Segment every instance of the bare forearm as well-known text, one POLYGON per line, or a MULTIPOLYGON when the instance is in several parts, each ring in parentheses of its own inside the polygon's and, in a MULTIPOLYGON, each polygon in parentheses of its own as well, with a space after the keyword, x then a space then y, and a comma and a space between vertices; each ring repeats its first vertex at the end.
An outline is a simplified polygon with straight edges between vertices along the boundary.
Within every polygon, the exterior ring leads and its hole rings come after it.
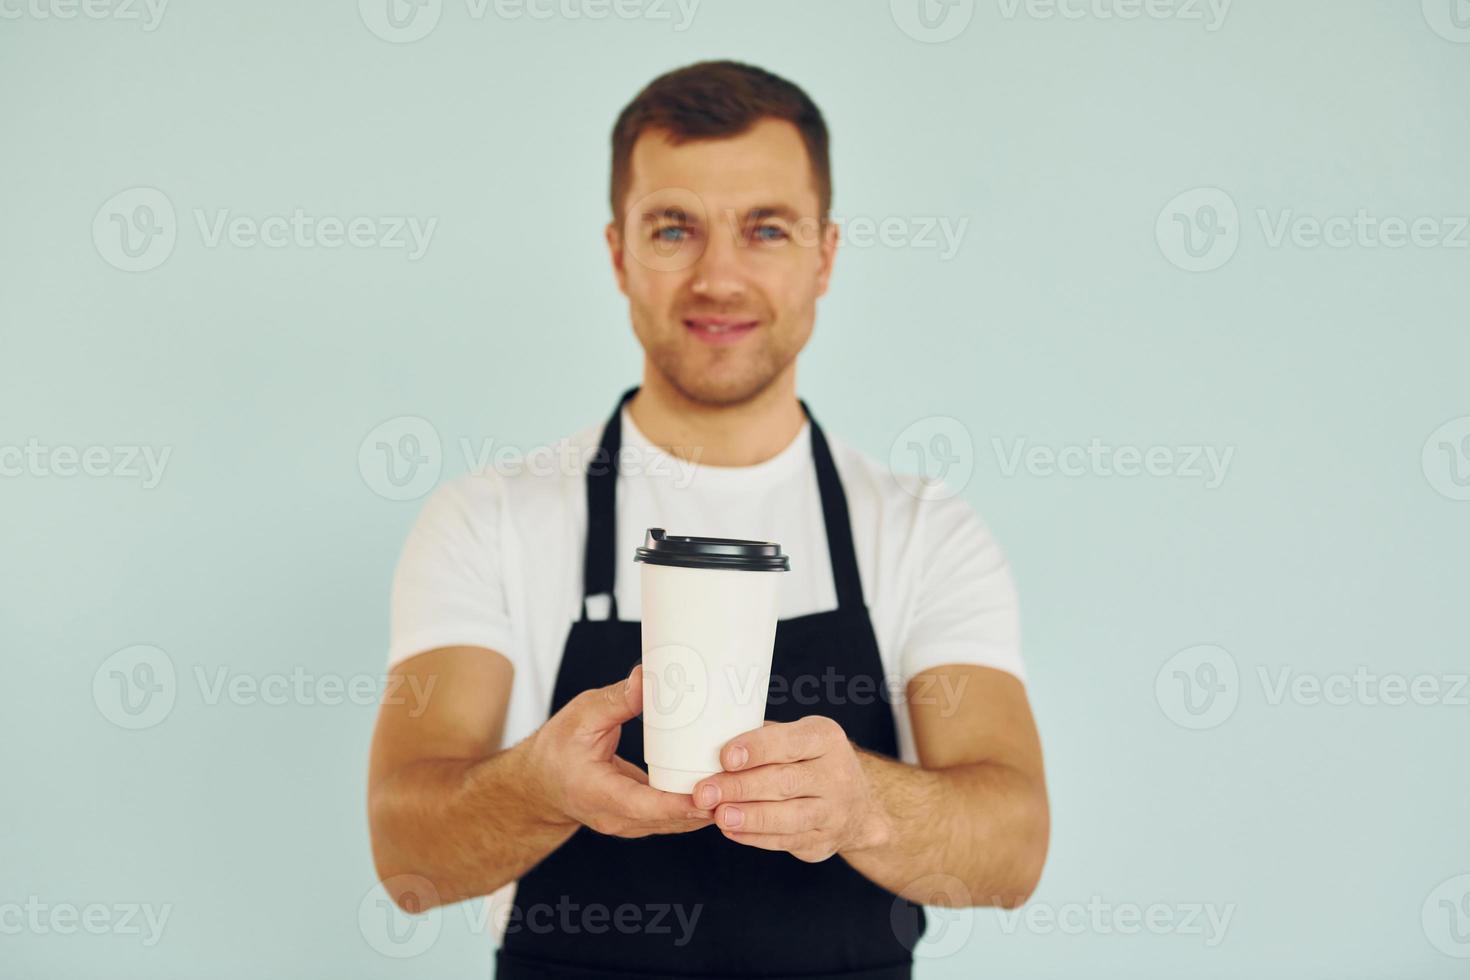
POLYGON ((393 881, 398 876, 419 876, 429 881, 439 902, 448 903, 487 894, 524 873, 571 836, 578 827, 538 795, 527 742, 523 742, 482 760, 430 759, 406 765, 375 789, 370 806, 374 854, 379 873, 397 902, 403 897, 393 881))
POLYGON ((1021 772, 1001 764, 979 763, 928 770, 862 751, 858 757, 873 789, 875 812, 869 846, 841 850, 841 856, 872 881, 911 900, 931 904, 1017 906, 1034 891, 1044 861, 1048 837, 1048 816, 1044 790, 1021 772), (934 874, 950 875, 964 887, 952 895, 935 895, 934 874))

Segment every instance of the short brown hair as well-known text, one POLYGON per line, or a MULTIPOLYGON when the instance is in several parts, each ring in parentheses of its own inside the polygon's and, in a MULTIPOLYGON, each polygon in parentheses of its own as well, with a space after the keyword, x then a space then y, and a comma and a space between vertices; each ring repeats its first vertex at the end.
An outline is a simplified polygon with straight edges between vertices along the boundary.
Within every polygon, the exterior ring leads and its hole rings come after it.
POLYGON ((797 126, 806 148, 819 201, 819 219, 826 224, 831 204, 832 188, 827 127, 819 109, 800 87, 768 71, 734 60, 702 61, 661 75, 648 84, 620 113, 612 132, 611 206, 615 221, 622 220, 623 201, 631 183, 631 154, 636 140, 647 129, 667 130, 675 145, 692 140, 738 136, 759 120, 768 117, 786 120, 797 126))

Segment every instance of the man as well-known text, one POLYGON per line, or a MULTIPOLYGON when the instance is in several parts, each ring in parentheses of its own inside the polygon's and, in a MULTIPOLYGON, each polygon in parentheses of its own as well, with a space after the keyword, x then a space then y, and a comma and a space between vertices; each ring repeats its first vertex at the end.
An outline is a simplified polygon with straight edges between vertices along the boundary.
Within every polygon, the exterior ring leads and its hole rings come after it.
POLYGON ((508 904, 497 964, 499 977, 907 977, 924 920, 921 905, 1020 905, 1035 888, 1046 854, 1049 820, 1039 743, 1022 681, 1014 590, 1001 549, 962 499, 929 493, 823 432, 796 393, 796 357, 808 340, 837 254, 826 131, 820 111, 796 85, 748 65, 710 61, 658 77, 620 115, 613 132, 610 258, 645 357, 642 385, 626 392, 610 419, 562 442, 580 464, 550 475, 481 473, 446 484, 428 502, 406 545, 394 581, 391 656, 393 674, 435 685, 427 708, 384 703, 371 751, 370 814, 375 863, 388 891, 408 911, 493 893, 508 904), (640 582, 631 556, 653 525, 678 533, 778 541, 793 560, 783 582, 766 724, 724 745, 721 771, 682 795, 651 789, 641 763, 640 582))

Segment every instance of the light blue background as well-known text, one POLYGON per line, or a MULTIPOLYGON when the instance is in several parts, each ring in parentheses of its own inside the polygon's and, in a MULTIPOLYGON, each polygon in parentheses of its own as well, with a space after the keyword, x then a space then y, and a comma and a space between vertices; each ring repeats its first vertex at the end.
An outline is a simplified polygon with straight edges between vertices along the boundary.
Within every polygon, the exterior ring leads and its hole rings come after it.
POLYGON ((1440 491, 1454 474, 1421 466, 1421 448, 1441 423, 1470 416, 1470 250, 1271 245, 1256 215, 1470 215, 1470 45, 1433 30, 1418 1, 1240 0, 1217 31, 1180 17, 1156 18, 1044 17, 983 0, 958 38, 936 44, 905 34, 887 3, 704 0, 687 31, 655 19, 475 18, 456 0, 423 40, 395 44, 371 34, 353 3, 172 3, 152 32, 133 20, 42 18, 16 0, 0 30, 0 128, 6 147, 0 191, 0 445, 172 447, 163 481, 24 473, 0 478, 0 626, 4 657, 0 903, 171 905, 162 940, 7 929, 0 937, 2 972, 33 977, 487 976, 490 943, 451 908, 431 949, 406 961, 380 955, 359 927, 359 906, 375 901, 363 800, 371 705, 207 703, 194 674, 376 676, 384 665, 390 571, 420 501, 386 501, 358 469, 359 444, 384 420, 417 415, 443 437, 443 480, 463 470, 459 439, 530 448, 602 419, 642 362, 604 256, 608 133, 618 109, 654 74, 703 57, 739 57, 791 77, 820 103, 832 131, 837 217, 969 220, 958 255, 902 245, 845 248, 800 369, 800 391, 828 428, 882 459, 905 427, 941 415, 963 423, 973 474, 962 489, 1007 547, 1022 596, 1025 652, 1046 749, 1055 819, 1052 852, 1035 907, 1234 905, 1224 939, 1087 927, 1076 935, 974 912, 962 948, 922 963, 920 977, 1453 977, 1468 965, 1437 948, 1420 917, 1438 885, 1470 871, 1469 706, 1270 704, 1257 670, 1446 677, 1470 670, 1465 624, 1470 505, 1440 491), (263 216, 301 207, 313 215, 438 217, 429 251, 204 246, 194 210, 263 216), (1222 486, 1187 477, 1005 474, 992 440, 1035 444, 1234 447, 1222 486), (104 201, 138 185, 161 189, 177 211, 177 246, 158 268, 129 274, 108 264, 90 229, 104 201), (177 703, 161 724, 131 732, 108 722, 91 690, 108 656, 134 643, 158 646, 177 669, 177 703), (1219 187, 1240 209, 1235 257, 1212 272, 1183 272, 1155 239, 1155 220, 1177 193, 1219 187), (1238 707, 1221 725, 1197 732, 1174 723, 1154 681, 1173 653, 1219 644, 1239 664, 1238 707))

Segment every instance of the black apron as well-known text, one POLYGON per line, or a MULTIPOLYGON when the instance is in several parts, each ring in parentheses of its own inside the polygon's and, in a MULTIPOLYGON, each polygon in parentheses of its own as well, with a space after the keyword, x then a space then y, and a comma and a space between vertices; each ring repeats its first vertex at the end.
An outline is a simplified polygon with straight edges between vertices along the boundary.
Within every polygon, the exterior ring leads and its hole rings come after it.
MULTIPOLYGON (((519 880, 504 941, 495 958, 500 980, 669 980, 688 977, 800 977, 804 980, 897 980, 911 977, 911 951, 925 930, 924 909, 872 883, 838 855, 818 863, 729 841, 715 825, 687 833, 628 839, 600 834, 584 826, 519 880)), ((899 756, 895 720, 884 691, 884 669, 863 597, 845 497, 827 442, 804 401, 839 608, 777 622, 766 719, 786 723, 814 713, 832 717, 858 746, 893 758, 899 756), (838 698, 827 699, 828 683, 812 681, 836 673, 838 698)), ((633 561, 616 562, 615 493, 623 405, 637 392, 636 386, 623 394, 587 470, 588 525, 581 618, 570 626, 549 711, 555 713, 578 693, 624 679, 641 657, 641 622, 619 620, 614 595, 615 568, 633 561), (604 594, 611 600, 606 620, 588 618, 586 596, 604 594)), ((643 767, 642 719, 623 724, 617 754, 643 767)))

